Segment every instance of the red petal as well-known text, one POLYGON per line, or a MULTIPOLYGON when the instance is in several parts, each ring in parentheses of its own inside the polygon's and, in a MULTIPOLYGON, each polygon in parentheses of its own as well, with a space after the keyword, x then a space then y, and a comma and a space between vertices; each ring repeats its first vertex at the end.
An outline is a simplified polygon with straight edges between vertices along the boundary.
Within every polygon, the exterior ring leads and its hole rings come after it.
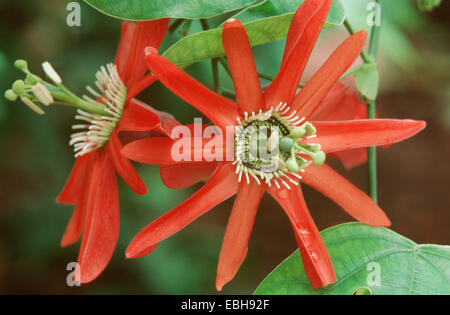
POLYGON ((82 174, 78 180, 79 191, 75 209, 73 214, 66 229, 61 241, 61 246, 65 247, 74 243, 77 242, 81 234, 86 211, 89 194, 89 188, 91 184, 91 175, 94 167, 98 152, 94 151, 93 153, 86 154, 78 158, 78 159, 82 158, 84 162, 82 174))
POLYGON ((327 60, 309 81, 295 98, 292 105, 292 109, 298 111, 299 116, 310 117, 314 112, 320 103, 328 93, 333 85, 337 82, 342 75, 353 63, 359 55, 368 35, 364 30, 354 34, 345 40, 331 55, 327 60))
POLYGON ((142 252, 157 244, 161 241, 177 232, 205 213, 218 204, 234 195, 237 191, 238 187, 238 181, 234 171, 235 167, 230 163, 221 163, 209 181, 204 186, 188 199, 147 226, 133 239, 126 252, 126 258, 133 258, 141 255, 142 252))
POLYGON ((144 75, 147 69, 143 53, 145 47, 150 46, 158 48, 165 36, 170 19, 161 19, 142 22, 137 22, 130 45, 126 66, 124 69, 125 75, 121 78, 127 86, 130 86, 144 75))
POLYGON ((127 75, 126 70, 131 47, 133 41, 133 37, 135 30, 136 26, 134 23, 126 22, 122 22, 122 30, 115 61, 119 75, 124 81, 127 75))
POLYGON ((152 73, 156 75, 161 82, 169 89, 185 101, 202 112, 206 116, 217 126, 225 127, 226 126, 234 126, 239 115, 237 105, 230 100, 212 91, 185 73, 179 68, 164 58, 159 56, 155 49, 149 47, 145 50, 146 54, 147 63, 152 73))
POLYGON ((75 204, 79 198, 79 194, 80 190, 83 186, 83 180, 85 173, 85 171, 89 154, 84 155, 79 157, 75 160, 75 163, 67 181, 62 191, 57 198, 56 201, 63 204, 70 205, 75 204))
POLYGON ((111 258, 118 238, 119 228, 119 208, 117 184, 113 165, 108 155, 104 151, 100 151, 92 174, 90 191, 87 211, 80 253, 78 258, 79 268, 82 283, 86 283, 95 279, 104 270, 111 258))
POLYGON ((366 118, 366 104, 359 101, 356 94, 347 91, 348 87, 339 82, 338 82, 333 85, 331 89, 310 118, 311 120, 318 121, 330 121, 360 119, 366 118))
POLYGON ((122 156, 120 152, 121 152, 122 146, 118 137, 116 129, 115 128, 110 137, 110 139, 106 147, 107 152, 113 164, 116 171, 120 176, 137 195, 143 195, 147 193, 147 189, 144 183, 137 173, 130 161, 122 156))
POLYGON ((372 226, 388 226, 391 224, 386 215, 372 199, 359 189, 343 177, 337 173, 331 168, 325 164, 318 167, 312 165, 306 168, 306 172, 302 174, 303 182, 311 186, 341 206, 346 212, 357 220, 365 224, 372 226))
POLYGON ((297 186, 289 190, 272 187, 268 190, 274 198, 281 205, 288 216, 294 231, 295 235, 301 255, 305 271, 314 288, 317 289, 328 284, 335 282, 336 278, 331 260, 325 245, 305 203, 300 187, 297 186))
POLYGON ((210 178, 217 166, 217 162, 202 162, 198 163, 183 164, 169 165, 162 165, 160 168, 160 172, 162 180, 166 186, 172 189, 182 189, 193 185, 199 182, 204 181, 210 178))
POLYGON ((324 0, 316 0, 314 1, 306 1, 299 7, 295 13, 290 25, 289 28, 286 40, 285 48, 282 61, 282 68, 286 60, 295 48, 298 47, 298 43, 301 39, 303 33, 308 23, 317 13, 325 4, 324 0))
POLYGON ((262 91, 249 40, 244 27, 238 20, 230 19, 225 24, 223 28, 222 39, 225 52, 229 64, 236 93, 237 101, 241 114, 255 112, 262 108, 264 104, 264 100, 262 91))
POLYGON ((282 65, 278 75, 265 92, 266 108, 275 107, 281 102, 285 102, 290 103, 297 90, 299 82, 316 41, 321 31, 331 5, 332 0, 319 0, 315 1, 306 1, 297 11, 294 17, 288 34, 288 38, 282 65))
POLYGON ((158 165, 169 165, 201 162, 202 161, 223 161, 226 150, 225 145, 215 150, 205 150, 205 146, 209 143, 210 139, 200 138, 197 142, 194 137, 185 138, 181 138, 178 140, 174 140, 164 137, 154 137, 134 141, 124 146, 124 147, 121 151, 122 155, 131 160, 145 164, 158 165), (176 148, 181 149, 181 145, 176 144, 179 141, 183 144, 182 149, 178 151, 176 148))
POLYGON ((151 74, 148 74, 134 82, 131 86, 128 87, 126 102, 135 97, 141 92, 157 80, 157 78, 151 74))
POLYGON ((266 189, 265 185, 259 185, 252 181, 249 185, 246 181, 242 181, 240 185, 227 226, 220 254, 216 282, 217 291, 221 291, 224 285, 233 279, 239 268, 247 255, 248 245, 249 240, 260 201, 266 189))
POLYGON ((319 143, 326 153, 358 148, 387 145, 402 141, 416 134, 426 127, 425 121, 382 119, 371 119, 369 120, 332 121, 328 122, 312 122, 317 130, 317 137, 304 142, 307 143, 319 143))
POLYGON ((118 131, 144 131, 151 130, 157 127, 160 123, 160 119, 158 115, 154 112, 148 109, 148 107, 141 106, 140 104, 132 99, 127 104, 124 111, 119 123, 118 131))
POLYGON ((332 156, 340 160, 340 161, 346 169, 351 169, 355 167, 365 163, 367 160, 367 149, 363 148, 358 148, 360 149, 355 149, 347 150, 331 153, 329 154, 332 156))
POLYGON ((77 242, 81 234, 82 229, 83 225, 83 219, 84 211, 86 204, 85 198, 82 197, 78 204, 76 206, 73 214, 67 226, 64 234, 62 238, 60 243, 61 247, 65 247, 77 242))

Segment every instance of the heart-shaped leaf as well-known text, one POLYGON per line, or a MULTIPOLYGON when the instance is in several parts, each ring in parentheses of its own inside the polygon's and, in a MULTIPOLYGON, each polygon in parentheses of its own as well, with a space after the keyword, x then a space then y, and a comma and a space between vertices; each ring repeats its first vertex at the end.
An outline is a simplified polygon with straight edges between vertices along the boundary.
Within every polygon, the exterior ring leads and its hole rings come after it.
POLYGON ((256 0, 181 0, 92 0, 83 0, 93 7, 103 13, 117 18, 129 20, 150 20, 168 17, 173 18, 196 19, 211 17, 245 7, 256 2, 256 0))
POLYGON ((338 281, 318 290, 314 290, 305 274, 299 252, 295 252, 276 268, 256 289, 255 294, 310 294, 315 295, 338 294, 371 294, 378 295, 387 294, 391 295, 406 294, 450 294, 450 246, 418 245, 412 241, 386 228, 374 228, 358 223, 349 223, 336 226, 326 230, 321 233, 329 251, 338 281))
MULTIPOLYGON (((250 6, 232 17, 237 19, 244 24, 252 47, 263 44, 282 39, 286 37, 292 19, 295 12, 305 0, 267 0, 250 6)), ((201 60, 223 56, 224 52, 222 42, 222 27, 193 34, 182 39, 167 49, 163 56, 174 63, 182 66, 194 63, 201 60)), ((345 13, 342 5, 339 0, 334 0, 324 27, 342 24, 345 18, 345 13)))

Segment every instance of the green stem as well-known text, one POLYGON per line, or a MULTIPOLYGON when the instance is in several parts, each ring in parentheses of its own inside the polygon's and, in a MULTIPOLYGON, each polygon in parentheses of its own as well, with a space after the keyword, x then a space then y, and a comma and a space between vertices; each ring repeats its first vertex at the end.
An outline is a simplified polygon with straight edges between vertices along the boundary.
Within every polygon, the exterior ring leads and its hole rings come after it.
POLYGON ((270 81, 273 81, 274 79, 273 77, 265 74, 261 73, 258 72, 258 76, 263 79, 270 81))
MULTIPOLYGON (((369 193, 374 202, 378 203, 377 167, 377 147, 367 147, 368 160, 368 164, 369 186, 369 193)), ((376 101, 374 100, 367 103, 367 117, 372 120, 375 116, 376 108, 376 101)))
POLYGON ((236 97, 235 93, 232 91, 222 87, 221 89, 220 87, 220 94, 226 97, 233 99, 237 98, 236 97))
POLYGON ((168 33, 171 34, 182 24, 184 20, 182 19, 178 19, 176 20, 170 25, 168 29, 168 33))
MULTIPOLYGON (((219 74, 218 63, 219 61, 222 63, 219 58, 212 58, 211 61, 212 70, 214 83, 214 91, 216 91, 218 93, 222 90, 220 84, 220 79, 219 74)), ((208 24, 206 20, 205 19, 201 19, 200 22, 203 30, 205 31, 210 29, 208 24)))
MULTIPOLYGON (((369 192, 372 199, 377 203, 378 201, 378 194, 377 171, 377 152, 376 147, 368 147, 368 164, 369 186, 369 192)), ((380 33, 381 33, 381 26, 374 24, 372 28, 370 36, 369 49, 369 54, 370 58, 376 62, 378 53, 380 33)), ((372 100, 367 102, 367 119, 376 119, 376 100, 372 100)), ((382 12, 383 0, 376 0, 376 3, 380 5, 380 12, 382 12)))
POLYGON ((220 88, 220 81, 218 65, 218 60, 216 59, 212 59, 211 62, 212 71, 213 75, 214 85, 214 91, 219 92, 220 88))
POLYGON ((181 28, 181 29, 177 32, 183 36, 186 36, 188 34, 190 27, 192 23, 192 20, 185 20, 183 23, 182 27, 181 28))
MULTIPOLYGON (((369 189, 369 193, 371 197, 376 203, 378 202, 377 165, 377 152, 376 147, 367 147, 368 159, 368 176, 369 178, 368 183, 369 189)), ((364 52, 364 48, 361 52, 361 56, 365 64, 371 64, 376 63, 378 52, 381 27, 374 24, 370 32, 369 47, 368 53, 364 52)), ((375 119, 376 115, 376 100, 366 100, 367 108, 367 119, 375 119)), ((350 34, 356 33, 347 18, 344 22, 344 26, 346 27, 350 34)), ((380 5, 380 11, 382 11, 383 0, 376 0, 376 3, 380 5)))
MULTIPOLYGON (((374 24, 372 28, 370 36, 369 49, 369 54, 372 59, 375 60, 377 59, 378 49, 379 45, 379 41, 381 30, 381 26, 382 25, 378 26, 374 24)), ((376 1, 380 6, 380 12, 382 12, 383 0, 376 0, 376 1)))

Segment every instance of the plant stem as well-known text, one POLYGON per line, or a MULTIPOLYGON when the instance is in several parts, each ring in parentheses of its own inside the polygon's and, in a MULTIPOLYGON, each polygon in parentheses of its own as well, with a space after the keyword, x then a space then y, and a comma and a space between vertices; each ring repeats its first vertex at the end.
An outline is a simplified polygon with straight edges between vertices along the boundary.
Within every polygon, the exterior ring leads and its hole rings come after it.
MULTIPOLYGON (((376 147, 370 147, 367 149, 368 155, 368 164, 369 186, 369 192, 372 199, 378 204, 377 166, 377 152, 376 147)), ((376 62, 378 53, 379 41, 381 29, 381 25, 373 24, 370 36, 369 49, 369 55, 373 62, 376 62)), ((367 119, 375 119, 376 115, 376 100, 372 100, 367 102, 367 119)), ((382 12, 383 0, 376 0, 376 3, 380 5, 380 15, 382 12)))
POLYGON ((178 19, 176 20, 170 25, 168 29, 168 33, 171 34, 182 24, 184 20, 182 19, 178 19))
MULTIPOLYGON (((376 147, 367 147, 368 159, 368 178, 369 194, 376 204, 378 202, 377 175, 377 152, 376 147)), ((369 43, 369 49, 367 54, 364 50, 364 48, 361 52, 361 56, 363 60, 366 64, 376 63, 378 52, 380 34, 381 30, 381 26, 374 24, 371 29, 369 43)), ((376 100, 366 100, 367 108, 367 119, 374 119, 376 116, 376 100)), ((346 27, 350 34, 356 33, 347 18, 344 22, 344 26, 346 27)), ((376 2, 380 7, 380 15, 382 11, 383 0, 376 0, 376 2)))
POLYGON ((220 81, 218 65, 218 60, 216 59, 212 59, 211 62, 213 76, 214 84, 214 90, 215 92, 219 92, 220 90, 220 81))

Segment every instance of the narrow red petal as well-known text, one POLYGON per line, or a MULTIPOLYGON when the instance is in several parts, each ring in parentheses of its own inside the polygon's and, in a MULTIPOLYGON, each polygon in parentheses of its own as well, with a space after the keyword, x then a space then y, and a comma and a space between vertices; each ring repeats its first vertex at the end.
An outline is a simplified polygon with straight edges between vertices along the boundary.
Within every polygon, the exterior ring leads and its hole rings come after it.
POLYGON ((318 106, 328 93, 333 85, 337 82, 342 75, 354 62, 359 55, 363 47, 367 37, 367 33, 364 31, 360 31, 347 38, 331 55, 304 87, 295 98, 292 104, 293 110, 297 110, 299 115, 309 118, 314 112, 318 106))
POLYGON ((157 78, 151 74, 148 74, 143 77, 138 79, 132 84, 128 87, 126 102, 135 97, 145 89, 156 81, 157 81, 157 78))
POLYGON ((289 37, 288 44, 280 71, 275 79, 267 89, 264 94, 267 108, 273 107, 277 106, 280 102, 285 102, 290 103, 296 92, 302 75, 317 39, 321 31, 331 5, 332 0, 317 0, 313 1, 306 1, 297 11, 293 19, 292 30, 288 31, 289 37))
POLYGON ((165 137, 154 137, 137 140, 125 145, 121 152, 124 157, 137 162, 153 165, 169 165, 191 163, 195 163, 203 161, 209 162, 214 161, 224 161, 226 154, 225 144, 221 147, 216 147, 210 150, 206 150, 206 147, 211 140, 203 138, 186 137, 175 140, 165 137))
POLYGON ((56 201, 63 204, 70 205, 75 204, 79 198, 79 194, 81 187, 82 189, 84 174, 85 176, 85 171, 89 154, 85 154, 85 155, 78 157, 75 161, 74 165, 67 181, 62 191, 57 198, 56 201))
POLYGON ((224 285, 233 279, 239 268, 243 262, 247 254, 249 240, 260 201, 266 189, 265 185, 259 185, 253 181, 249 183, 242 181, 240 185, 227 226, 219 258, 216 282, 217 291, 221 291, 224 285))
POLYGON ((381 208, 367 195, 327 165, 325 164, 318 167, 312 165, 307 168, 305 173, 302 174, 303 178, 303 182, 314 188, 338 204, 350 215, 357 220, 365 224, 372 226, 389 226, 391 223, 381 208))
POLYGON ((325 245, 305 203, 300 187, 296 186, 289 190, 283 189, 278 189, 274 187, 270 188, 269 192, 282 207, 289 218, 298 244, 306 274, 311 282, 312 286, 316 289, 327 285, 336 281, 336 278, 331 260, 325 245))
POLYGON ((210 178, 217 166, 217 162, 202 162, 198 163, 183 164, 167 165, 162 165, 160 168, 160 173, 162 180, 166 186, 172 189, 182 189, 193 185, 199 182, 204 181, 210 178))
POLYGON ((63 248, 77 242, 80 237, 82 230, 87 207, 87 204, 89 196, 89 188, 91 184, 91 175, 96 162, 98 151, 93 152, 82 156, 84 161, 82 172, 83 174, 77 179, 79 187, 79 191, 74 212, 71 218, 60 243, 63 248))
POLYGON ((126 77, 127 73, 126 69, 130 53, 131 45, 132 47, 133 38, 136 26, 134 23, 127 22, 123 22, 122 25, 121 35, 116 55, 115 62, 120 77, 124 80, 126 77))
POLYGON ((167 30, 170 19, 163 19, 141 22, 137 22, 130 47, 130 50, 125 70, 126 74, 124 78, 122 78, 127 86, 130 86, 139 79, 143 77, 147 69, 143 52, 145 47, 150 46, 158 48, 163 40, 167 30))
POLYGON ((199 190, 188 199, 147 226, 136 236, 130 244, 126 252, 126 258, 133 258, 141 255, 143 251, 147 251, 151 247, 177 232, 214 207, 218 204, 234 195, 238 189, 238 181, 234 171, 235 167, 230 163, 221 163, 209 181, 199 190))
POLYGON ((130 161, 121 155, 122 144, 120 142, 119 138, 118 138, 116 129, 115 128, 110 137, 110 140, 106 146, 106 150, 114 166, 115 170, 134 192, 139 195, 143 195, 147 193, 147 189, 144 183, 137 173, 130 161))
POLYGON ((88 204, 87 214, 79 257, 78 259, 80 276, 82 283, 87 283, 95 279, 105 269, 111 258, 118 238, 119 228, 119 210, 118 193, 115 173, 113 164, 106 152, 101 151, 92 174, 91 189, 88 204))
POLYGON ((86 201, 81 198, 80 202, 76 206, 72 216, 67 226, 63 236, 60 243, 61 247, 65 247, 77 242, 81 235, 83 224, 83 211, 86 206, 86 201))
POLYGON ((185 73, 179 68, 164 58, 159 56, 156 50, 150 47, 146 49, 146 56, 147 64, 150 69, 166 87, 185 101, 200 111, 217 126, 225 127, 226 126, 234 126, 236 122, 236 118, 239 117, 238 108, 236 104, 230 100, 212 91, 185 73))
POLYGON ((160 117, 154 112, 148 109, 148 107, 141 106, 140 103, 136 102, 132 98, 127 104, 124 110, 118 126, 118 132, 123 131, 146 131, 151 130, 157 127, 160 122, 160 117))
POLYGON ((230 19, 225 24, 223 28, 222 39, 225 52, 229 64, 236 93, 237 102, 241 114, 255 112, 262 108, 264 104, 264 100, 262 91, 249 40, 244 27, 238 20, 230 19))
POLYGON ((324 122, 312 122, 317 130, 317 138, 311 139, 304 142, 307 143, 319 143, 326 153, 373 146, 378 146, 389 145, 406 139, 416 134, 426 127, 425 121, 384 119, 371 119, 369 120, 330 121, 324 122))
POLYGON ((360 101, 355 93, 348 92, 348 87, 338 81, 332 87, 309 120, 320 121, 332 121, 343 120, 362 119, 366 117, 366 104, 360 101))
POLYGON ((289 27, 281 66, 282 68, 288 57, 297 46, 298 48, 298 43, 301 39, 303 33, 309 22, 325 4, 325 0, 306 0, 296 11, 289 27))

